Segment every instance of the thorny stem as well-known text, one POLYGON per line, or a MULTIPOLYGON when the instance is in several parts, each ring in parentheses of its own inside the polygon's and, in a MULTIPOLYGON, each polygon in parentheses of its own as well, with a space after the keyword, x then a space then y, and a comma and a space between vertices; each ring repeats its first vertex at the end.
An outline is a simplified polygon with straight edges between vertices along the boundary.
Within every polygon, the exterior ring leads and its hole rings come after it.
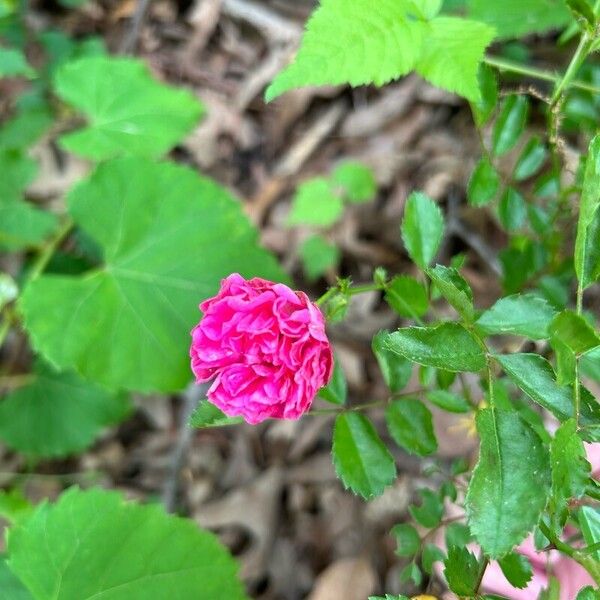
POLYGON ((539 526, 540 530, 543 534, 550 542, 554 548, 567 555, 581 565, 590 575, 594 580, 597 585, 600 585, 600 562, 589 556, 583 551, 578 550, 567 544, 558 538, 550 528, 541 520, 539 526))

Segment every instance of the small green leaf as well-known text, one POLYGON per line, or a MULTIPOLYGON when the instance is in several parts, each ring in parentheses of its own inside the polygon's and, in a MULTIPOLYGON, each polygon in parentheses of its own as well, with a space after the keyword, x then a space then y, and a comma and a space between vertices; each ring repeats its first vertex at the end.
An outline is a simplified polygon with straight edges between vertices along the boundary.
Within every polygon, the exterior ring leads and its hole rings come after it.
POLYGON ((435 435, 431 413, 420 400, 412 398, 406 398, 395 401, 388 405, 385 412, 385 419, 390 434, 394 441, 409 453, 424 456, 434 453, 437 449, 437 440, 435 435))
POLYGON ((515 145, 524 131, 527 120, 529 109, 529 103, 526 96, 513 94, 507 97, 504 101, 499 115, 495 123, 492 135, 492 148, 495 155, 500 156, 512 149, 515 145))
POLYGON ((420 506, 413 505, 409 506, 409 511, 413 518, 422 526, 428 528, 435 528, 440 522, 443 515, 443 504, 439 496, 429 489, 421 489, 420 494, 422 501, 420 506))
POLYGON ((513 177, 518 181, 522 181, 536 174, 546 159, 547 155, 547 151, 545 146, 536 135, 528 140, 522 151, 513 171, 513 177))
MULTIPOLYGON (((533 400, 538 404, 551 412, 559 421, 563 422, 574 416, 573 392, 570 387, 558 385, 554 371, 549 362, 538 354, 517 353, 509 355, 494 355, 496 359, 513 382, 533 400)), ((590 437, 596 437, 592 429, 586 430, 585 427, 594 428, 600 421, 600 407, 595 399, 582 387, 581 401, 580 424, 585 426, 580 432, 583 439, 589 441, 590 437)))
POLYGON ((466 546, 474 540, 468 526, 459 522, 453 522, 448 525, 445 532, 445 542, 447 547, 457 546, 462 547, 466 546))
POLYGON ((4 77, 14 77, 23 76, 29 78, 33 78, 35 75, 35 71, 28 63, 22 51, 14 48, 4 48, 0 47, 0 79, 4 77))
POLYGON ((407 318, 418 318, 426 314, 429 307, 429 302, 426 289, 422 284, 412 277, 405 275, 400 275, 394 277, 386 286, 385 291, 385 299, 392 309, 400 315, 407 318))
POLYGON ((381 440, 371 422, 363 415, 356 412, 348 412, 339 415, 336 419, 334 428, 332 452, 335 469, 345 488, 349 489, 367 499, 381 494, 386 486, 390 485, 396 477, 396 469, 394 460, 389 451, 381 440))
POLYGON ((477 126, 482 127, 489 120, 493 113, 497 103, 498 95, 498 85, 495 71, 490 67, 484 63, 479 66, 478 78, 480 93, 480 100, 471 104, 477 126))
POLYGON ((330 227, 340 218, 343 212, 343 204, 341 198, 332 192, 329 182, 324 177, 318 177, 304 182, 299 186, 293 199, 291 210, 287 221, 288 225, 308 225, 320 227, 330 227))
MULTIPOLYGON (((600 512, 596 509, 590 506, 584 506, 579 509, 579 523, 581 532, 586 543, 589 546, 600 543, 600 512)), ((597 560, 600 560, 600 550, 599 550, 590 554, 597 560)))
POLYGON ((435 405, 443 410, 454 413, 465 413, 470 411, 471 407, 464 397, 445 390, 433 390, 427 393, 427 399, 435 405))
POLYGON ((0 490, 0 516, 11 523, 16 521, 31 513, 34 508, 27 498, 23 494, 20 488, 15 488, 8 491, 0 490))
POLYGON ((600 381, 600 347, 595 349, 591 350, 585 354, 580 358, 580 371, 586 376, 596 381, 600 381))
POLYGON ((508 582, 514 587, 520 589, 526 588, 533 576, 533 570, 530 561, 523 555, 514 550, 498 560, 501 569, 508 582))
POLYGON ((377 190, 375 178, 373 172, 370 168, 359 162, 353 161, 345 161, 336 167, 333 172, 331 178, 334 184, 342 187, 345 196, 350 202, 357 203, 362 203, 372 200, 375 196, 377 190))
POLYGON ((585 22, 585 26, 592 32, 595 27, 597 18, 594 13, 594 10, 587 0, 564 0, 575 18, 579 21, 583 20, 585 22))
POLYGON ((57 229, 58 219, 54 214, 37 208, 29 202, 18 200, 4 202, 0 197, 0 249, 7 251, 15 251, 39 246, 57 229))
POLYGON ((415 586, 420 587, 422 580, 422 574, 418 566, 413 561, 404 567, 400 572, 399 577, 400 582, 404 583, 410 581, 412 581, 415 586))
POLYGON ((484 352, 474 335, 457 323, 443 323, 433 327, 414 327, 402 328, 388 335, 386 342, 388 349, 412 361, 422 365, 440 368, 450 371, 469 371, 476 372, 484 368, 486 364, 484 352))
POLYGON ((580 202, 574 260, 576 273, 581 286, 584 290, 600 276, 600 245, 597 238, 600 234, 600 135, 596 135, 590 143, 585 168, 583 186, 580 202))
POLYGON ((442 265, 437 265, 432 269, 428 270, 427 273, 443 296, 455 309, 466 322, 472 322, 474 314, 473 303, 473 294, 469 285, 454 267, 446 267, 442 265))
POLYGON ((501 223, 505 230, 509 232, 517 230, 523 226, 527 217, 527 207, 524 199, 521 194, 511 187, 507 187, 500 200, 498 206, 498 216, 501 223))
POLYGON ((520 335, 534 339, 546 339, 550 336, 549 326, 556 313, 552 307, 544 300, 531 294, 517 294, 502 298, 480 316, 476 323, 478 328, 486 334, 507 334, 520 335))
POLYGON ((495 196, 500 184, 500 177, 495 169, 487 158, 483 157, 479 161, 475 167, 468 182, 467 195, 470 204, 474 206, 483 206, 489 203, 495 196))
POLYGON ((389 332, 385 331, 379 331, 374 337, 372 343, 372 350, 375 355, 386 384, 392 393, 400 392, 408 383, 412 374, 413 364, 408 360, 391 351, 387 347, 386 342, 389 332))
POLYGON ((480 568, 477 558, 464 547, 451 546, 448 551, 448 555, 444 563, 445 567, 444 572, 449 588, 460 597, 466 596, 471 597, 476 595, 480 568))
POLYGON ((202 399, 194 410, 189 419, 189 426, 195 428, 199 428, 218 427, 243 423, 242 417, 229 417, 223 413, 220 409, 206 399, 202 399))
POLYGON ((313 281, 322 275, 329 269, 335 266, 339 262, 340 256, 340 250, 333 244, 328 243, 324 238, 318 235, 314 235, 306 239, 299 248, 299 254, 302 261, 304 270, 309 280, 313 281))
POLYGON ((577 427, 575 419, 569 419, 558 428, 552 441, 550 447, 552 471, 552 492, 549 504, 549 510, 551 517, 551 523, 556 533, 561 534, 568 516, 569 502, 571 498, 578 499, 583 496, 590 478, 591 466, 587 460, 584 445, 580 438, 576 435, 577 427))
POLYGON ((437 546, 433 544, 429 543, 424 545, 422 553, 421 560, 422 567, 425 572, 430 575, 433 573, 433 566, 435 562, 442 562, 445 560, 446 556, 442 550, 437 546))
POLYGON ((345 405, 347 398, 347 383, 345 375, 340 363, 336 360, 334 363, 334 368, 331 380, 327 385, 319 390, 319 396, 330 403, 338 405, 345 405))
POLYGON ((103 428, 121 422, 130 412, 131 406, 126 395, 110 392, 101 387, 81 379, 77 374, 70 372, 61 373, 40 361, 35 366, 32 382, 8 394, 0 403, 0 438, 10 447, 32 457, 62 457, 79 452, 90 446, 103 428))
POLYGON ((391 533, 395 538, 397 547, 396 552, 397 555, 403 557, 412 557, 419 551, 421 544, 421 539, 416 529, 412 526, 408 524, 397 524, 392 528, 391 533))
POLYGON ((466 499, 466 509, 470 528, 476 540, 491 558, 498 558, 504 555, 524 539, 537 523, 546 504, 550 486, 550 462, 547 450, 536 433, 515 413, 493 408, 481 410, 477 416, 477 427, 481 440, 479 461, 473 472, 466 499))
POLYGON ((444 220, 439 206, 425 194, 418 192, 413 192, 407 200, 401 230, 403 242, 411 258, 421 269, 425 269, 434 259, 442 239, 444 228, 444 220))
POLYGON ((480 22, 449 16, 439 16, 430 21, 421 55, 416 64, 416 71, 433 85, 458 94, 473 102, 478 102, 481 98, 478 77, 478 71, 486 48, 494 38, 494 29, 480 22))
POLYGON ((147 157, 157 157, 163 155, 193 129, 205 109, 191 93, 183 89, 174 89, 154 80, 143 63, 135 59, 104 56, 91 56, 67 63, 57 71, 54 83, 56 93, 66 102, 83 112, 89 120, 88 126, 60 137, 60 143, 68 150, 90 159, 101 160, 124 154, 129 154, 147 157))
POLYGON ((576 355, 580 355, 600 345, 600 336, 583 317, 569 310, 565 310, 558 314, 553 320, 550 326, 550 332, 552 336, 557 338, 563 343, 576 355))
POLYGON ((95 489, 84 491, 71 487, 55 504, 41 503, 31 515, 20 521, 8 531, 9 567, 37 600, 64 600, 100 598, 172 598, 175 590, 178 597, 199 600, 247 600, 242 585, 237 576, 237 564, 213 534, 200 530, 192 520, 167 515, 160 505, 138 505, 125 501, 119 493, 95 489))

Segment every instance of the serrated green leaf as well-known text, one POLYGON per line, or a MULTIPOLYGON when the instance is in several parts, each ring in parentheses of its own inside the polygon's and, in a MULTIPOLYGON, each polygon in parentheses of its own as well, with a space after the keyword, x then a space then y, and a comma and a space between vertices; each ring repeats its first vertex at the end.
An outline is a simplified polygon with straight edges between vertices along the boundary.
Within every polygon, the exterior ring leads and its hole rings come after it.
POLYGON ((332 455, 336 473, 346 488, 366 499, 382 494, 385 487, 391 484, 396 476, 396 468, 394 460, 389 451, 381 440, 371 422, 363 415, 356 412, 345 412, 336 418, 333 435, 332 455))
POLYGON ((0 557, 0 589, 3 595, 6 600, 34 600, 34 599, 25 586, 21 582, 12 572, 9 568, 5 557, 0 557))
POLYGON ((491 2, 487 0, 468 0, 468 17, 487 23, 495 28, 499 37, 504 38, 518 38, 531 33, 543 33, 566 26, 570 22, 571 17, 562 0, 516 0, 504 0, 500 2, 491 2))
POLYGON ((479 579, 480 566, 476 556, 463 547, 451 546, 448 551, 448 555, 444 563, 445 568, 444 573, 450 589, 459 596, 464 596, 473 597, 477 592, 477 586, 479 579))
POLYGON ((469 285, 454 267, 446 267, 442 265, 437 265, 432 269, 428 270, 427 273, 443 296, 455 309, 465 321, 470 322, 473 320, 474 312, 472 291, 469 285))
POLYGON ((347 398, 347 381, 343 370, 338 360, 334 361, 334 367, 332 377, 328 385, 320 389, 318 393, 321 398, 333 404, 340 405, 345 405, 347 398))
POLYGON ((421 560, 422 567, 425 572, 430 575, 433 573, 433 566, 435 562, 443 562, 447 556, 445 554, 440 548, 433 544, 426 544, 423 548, 421 560))
MULTIPOLYGON (((561 423, 574 416, 573 390, 569 387, 558 385, 554 371, 549 362, 538 354, 516 353, 509 355, 495 355, 495 357, 512 381, 534 401, 551 412, 561 423)), ((598 435, 591 429, 596 427, 600 421, 600 407, 595 399, 582 386, 580 419, 580 423, 585 428, 579 432, 583 439, 589 441, 598 435)))
POLYGON ((595 349, 591 350, 582 356, 580 360, 580 369, 582 374, 596 381, 600 381, 600 347, 595 349))
POLYGON ((475 121, 478 127, 485 125, 492 115, 496 106, 498 97, 498 85, 496 75, 493 69, 484 63, 479 66, 478 76, 478 80, 480 92, 480 100, 471 104, 474 115, 475 121))
POLYGON ((0 403, 0 438, 10 447, 32 457, 62 457, 79 452, 90 446, 103 428, 119 423, 131 412, 131 406, 126 395, 110 392, 96 385, 83 380, 74 372, 62 373, 39 361, 35 367, 33 381, 7 395, 0 403))
POLYGON ((595 589, 590 586, 586 586, 579 591, 575 600, 600 600, 600 591, 595 589))
POLYGON ((415 398, 406 398, 395 401, 388 405, 385 411, 385 418, 388 430, 394 441, 409 453, 424 456, 434 453, 438 447, 433 425, 432 415, 425 405, 419 400, 415 398))
POLYGON ((476 323, 478 328, 486 334, 507 334, 520 335, 534 339, 546 339, 550 336, 549 326, 557 312, 544 300, 531 294, 516 294, 499 299, 490 309, 483 312, 476 323))
POLYGON ((494 125, 492 136, 492 147, 494 155, 501 156, 513 148, 521 136, 525 128, 529 110, 529 103, 526 96, 513 94, 507 97, 504 101, 499 115, 494 125))
POLYGON ((339 262, 340 256, 340 250, 333 244, 328 243, 324 238, 318 235, 314 235, 306 239, 299 248, 299 254, 302 261, 304 270, 307 276, 311 280, 315 280, 322 275, 329 269, 333 267, 339 262))
POLYGON ((403 557, 412 557, 419 551, 421 544, 421 539, 416 529, 412 526, 408 524, 397 524, 392 528, 391 533, 394 537, 396 541, 396 555, 403 557))
POLYGON ((22 51, 14 48, 4 48, 0 47, 0 79, 4 77, 15 77, 22 76, 30 78, 35 77, 35 71, 28 63, 22 51))
POLYGON ((447 547, 457 546, 458 547, 462 547, 466 546, 474 540, 467 525, 459 522, 453 522, 448 525, 445 532, 445 542, 447 547))
POLYGON ((483 206, 488 204, 495 196, 500 184, 500 178, 497 172, 490 162, 486 157, 482 157, 476 165, 469 180, 467 190, 467 197, 471 205, 476 206, 483 206))
POLYGON ((148 157, 159 157, 169 150, 193 129, 204 111, 200 102, 186 90, 171 88, 154 80, 143 63, 135 59, 104 56, 91 56, 67 63, 57 71, 54 83, 55 91, 64 101, 83 112, 89 120, 89 126, 61 137, 60 142, 65 149, 90 159, 100 160, 126 154, 148 157))
POLYGON ((220 409, 206 399, 202 399, 192 413, 189 420, 189 426, 195 428, 199 428, 218 427, 238 424, 243 423, 242 417, 229 417, 223 413, 220 409))
POLYGON ((558 339, 563 343, 576 355, 582 354, 600 345, 600 337, 594 329, 584 318, 570 310, 565 310, 555 316, 550 325, 550 335, 558 339))
POLYGON ((416 71, 432 84, 462 96, 471 101, 478 102, 481 98, 478 77, 478 70, 486 48, 491 42, 495 34, 494 29, 483 23, 462 18, 447 16, 439 16, 430 21, 422 53, 416 64, 416 71))
POLYGON ((537 136, 532 136, 528 141, 522 151, 513 171, 513 177, 518 181, 524 180, 534 175, 540 168, 543 164, 547 156, 547 151, 545 146, 537 136))
POLYGON ((318 177, 304 182, 299 186, 293 199, 292 206, 287 222, 288 225, 308 225, 320 227, 330 227, 340 218, 343 212, 343 203, 340 197, 333 192, 327 179, 318 177))
POLYGON ((400 392, 408 383, 412 374, 413 366, 411 362, 405 358, 389 350, 386 345, 386 339, 390 332, 384 331, 379 331, 374 337, 372 343, 372 350, 375 355, 386 384, 392 393, 400 392))
POLYGON ((533 576, 533 570, 530 561, 523 555, 514 550, 498 560, 501 569, 508 582, 514 587, 520 589, 526 588, 533 576))
POLYGON ((400 275, 395 277, 385 286, 385 294, 384 298, 391 308, 400 315, 407 318, 418 318, 426 314, 429 307, 429 302, 426 289, 422 284, 412 277, 404 275, 400 275))
POLYGON ((576 378, 577 362, 577 357, 567 344, 555 336, 550 337, 550 344, 554 352, 555 356, 557 383, 560 385, 569 385, 573 384, 576 378))
POLYGON ((412 361, 422 365, 444 369, 450 371, 469 371, 476 372, 484 368, 486 364, 484 352, 474 335, 457 323, 443 323, 433 327, 414 327, 402 328, 388 335, 386 342, 388 349, 412 361))
POLYGON ((239 206, 222 187, 186 168, 165 163, 158 164, 139 158, 123 158, 104 163, 87 179, 74 188, 68 197, 69 210, 76 224, 102 248, 104 259, 102 266, 79 277, 45 275, 31 282, 23 291, 19 305, 34 347, 50 361, 64 369, 75 368, 85 377, 108 386, 145 391, 170 391, 184 388, 190 379, 188 350, 192 325, 199 320, 198 303, 216 293, 220 279, 233 272, 285 281, 286 277, 269 254, 258 246, 256 232, 242 214, 239 206))
POLYGON ((522 227, 527 217, 527 206, 522 195, 511 187, 507 187, 500 199, 498 206, 498 216, 501 223, 505 230, 511 232, 517 230, 522 227))
POLYGON ((411 258, 421 269, 425 269, 434 259, 442 239, 444 230, 444 220, 439 206, 427 196, 420 192, 413 192, 407 200, 405 207, 401 230, 403 242, 411 258))
POLYGON ((491 558, 500 558, 524 539, 537 523, 546 504, 550 486, 550 463, 548 453, 537 434, 515 413, 493 408, 481 410, 477 417, 477 428, 481 439, 479 460, 473 472, 466 498, 466 509, 470 528, 476 540, 491 558))
MULTIPOLYGON (((579 525, 585 541, 588 546, 591 546, 600 542, 600 512, 596 509, 590 506, 582 506, 579 510, 579 525)), ((597 560, 600 560, 600 550, 599 550, 590 554, 597 560)))
POLYGON ((551 523, 556 533, 561 533, 568 517, 568 503, 571 498, 578 499, 584 495, 590 477, 591 467, 587 460, 584 445, 580 438, 576 435, 577 427, 575 419, 569 419, 558 428, 552 441, 550 447, 552 471, 552 492, 549 504, 549 510, 551 517, 551 523))
POLYGON ((352 203, 361 203, 369 201, 373 199, 377 191, 375 178, 372 169, 361 163, 356 161, 345 161, 337 166, 332 173, 331 179, 334 184, 339 186, 343 189, 345 197, 352 203))
POLYGON ((412 581, 415 586, 420 587, 422 580, 422 574, 420 569, 415 562, 412 562, 407 565, 400 571, 399 578, 400 582, 404 583, 410 581, 412 581))
POLYGON ((443 410, 454 413, 465 413, 470 411, 471 407, 464 397, 445 390, 433 390, 428 392, 427 393, 427 399, 435 405, 443 410))
POLYGON ((279 74, 267 89, 265 96, 268 102, 292 88, 311 85, 323 85, 348 84, 355 86, 372 83, 380 86, 407 73, 413 69, 420 55, 427 29, 426 24, 415 19, 409 19, 408 13, 412 3, 401 0, 379 0, 376 12, 368 0, 355 0, 349 3, 344 0, 323 0, 312 14, 307 24, 300 48, 294 61, 279 74))
POLYGON ((441 521, 443 514, 443 502, 437 494, 427 488, 420 491, 421 503, 419 506, 413 505, 409 505, 409 511, 412 517, 422 526, 430 529, 436 527, 441 521))
POLYGON ((169 515, 158 505, 138 505, 124 501, 119 493, 93 489, 86 491, 71 488, 54 504, 42 503, 32 515, 19 522, 8 534, 9 567, 38 600, 64 600, 102 598, 107 600, 172 597, 175 589, 179 597, 209 600, 222 597, 231 600, 245 600, 246 596, 236 574, 237 566, 227 551, 212 534, 199 529, 193 521, 169 515))

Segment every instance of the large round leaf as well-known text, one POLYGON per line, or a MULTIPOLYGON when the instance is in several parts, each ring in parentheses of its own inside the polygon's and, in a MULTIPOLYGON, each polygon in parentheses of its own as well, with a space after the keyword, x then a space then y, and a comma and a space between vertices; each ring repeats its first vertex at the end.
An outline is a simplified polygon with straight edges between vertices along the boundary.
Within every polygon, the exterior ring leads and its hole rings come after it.
POLYGON ((83 492, 73 487, 53 505, 43 504, 30 516, 18 522, 8 535, 9 567, 30 591, 36 600, 144 600, 164 598, 204 600, 244 600, 246 596, 236 575, 237 568, 234 561, 213 535, 199 529, 192 521, 167 515, 160 506, 143 506, 125 502, 118 493, 95 489, 83 492))
POLYGON ((155 164, 143 159, 128 158, 114 160, 100 166, 92 176, 73 190, 67 203, 74 220, 103 250, 105 265, 80 277, 46 275, 32 282, 23 292, 20 307, 34 346, 51 361, 62 368, 73 367, 86 377, 109 386, 146 391, 171 391, 183 388, 190 380, 189 355, 190 331, 199 317, 198 303, 216 292, 220 279, 236 271, 246 276, 261 276, 271 279, 286 279, 272 256, 258 246, 256 233, 242 214, 238 205, 223 188, 188 169, 170 164, 155 164))
POLYGON ((127 416, 131 407, 126 394, 112 392, 82 379, 75 372, 60 373, 40 361, 36 366, 32 382, 8 395, 0 404, 0 438, 12 448, 31 456, 42 457, 58 457, 81 451, 90 445, 102 428, 119 422, 127 416))

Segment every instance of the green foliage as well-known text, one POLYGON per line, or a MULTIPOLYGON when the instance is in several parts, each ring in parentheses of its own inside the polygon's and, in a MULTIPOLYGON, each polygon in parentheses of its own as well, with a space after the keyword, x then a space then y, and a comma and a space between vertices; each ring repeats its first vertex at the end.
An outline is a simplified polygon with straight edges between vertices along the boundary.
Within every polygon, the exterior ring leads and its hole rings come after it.
POLYGON ((505 577, 513 587, 521 589, 526 587, 533 576, 533 570, 530 562, 524 555, 513 551, 498 560, 498 562, 505 577))
POLYGON ((332 225, 341 217, 343 210, 343 201, 331 188, 329 181, 321 176, 307 181, 299 186, 293 199, 292 208, 288 218, 288 225, 309 225, 319 227, 328 227, 332 225))
POLYGON ((396 555, 403 557, 411 557, 418 553, 421 546, 421 539, 416 529, 412 526, 408 524, 398 524, 392 528, 391 533, 395 539, 396 543, 396 555))
POLYGON ((443 502, 437 494, 427 488, 420 491, 421 503, 418 507, 414 505, 409 506, 409 511, 413 518, 422 526, 430 529, 436 527, 441 521, 443 513, 443 502))
POLYGON ((345 405, 347 398, 347 383, 345 375, 339 362, 335 361, 332 377, 329 383, 319 391, 319 396, 330 403, 338 405, 345 405))
POLYGON ((22 51, 10 48, 0 48, 0 79, 4 77, 17 77, 22 76, 30 78, 34 76, 35 72, 28 63, 22 51))
POLYGON ((128 416, 131 408, 127 397, 121 393, 114 393, 83 380, 76 373, 66 372, 60 373, 50 366, 38 361, 35 367, 32 382, 8 394, 0 403, 0 438, 10 447, 32 457, 60 457, 82 451, 91 444, 102 428, 118 423, 128 416))
POLYGON ((531 294, 517 294, 502 298, 482 314, 477 321, 477 328, 486 334, 509 334, 520 335, 534 339, 545 339, 549 337, 549 326, 556 313, 552 307, 544 300, 531 294))
POLYGON ((160 506, 143 506, 125 502, 120 494, 96 489, 85 491, 72 488, 61 496, 55 505, 41 504, 35 512, 12 527, 8 535, 8 564, 11 570, 25 585, 36 600, 71 600, 75 598, 101 597, 112 600, 131 598, 168 597, 176 590, 179 596, 204 600, 227 598, 233 600, 247 598, 236 576, 237 568, 233 560, 212 534, 202 531, 191 521, 167 515, 160 506))
POLYGON ((405 246, 411 258, 421 269, 425 269, 433 260, 436 255, 443 236, 444 228, 444 220, 440 209, 436 203, 424 194, 419 192, 414 192, 407 198, 401 229, 402 238, 405 246))
POLYGON ((552 336, 558 339, 564 344, 576 355, 582 354, 600 345, 600 337, 591 325, 581 316, 569 310, 565 310, 555 316, 550 326, 550 332, 552 336))
POLYGON ((322 237, 318 235, 313 235, 305 240, 299 248, 299 254, 303 264, 304 270, 310 280, 314 280, 325 273, 329 269, 333 267, 339 262, 340 252, 336 246, 328 242, 322 237))
POLYGON ((514 168, 513 177, 518 181, 524 180, 536 174, 545 161, 547 156, 547 149, 537 136, 532 136, 524 147, 514 168))
POLYGON ((521 542, 537 523, 548 499, 550 484, 550 462, 548 452, 535 432, 515 413, 493 408, 480 410, 477 417, 477 427, 481 440, 479 460, 471 478, 465 503, 470 528, 476 540, 490 558, 500 558, 521 542))
MULTIPOLYGON (((590 546, 600 543, 600 513, 597 509, 590 506, 582 506, 579 510, 578 515, 580 528, 584 539, 587 545, 590 546)), ((600 560, 600 550, 596 550, 591 554, 596 560, 600 560)))
POLYGON ((386 384, 392 393, 396 393, 403 389, 407 384, 412 374, 412 363, 408 360, 392 351, 388 348, 386 343, 389 332, 384 331, 380 331, 373 337, 372 346, 372 350, 375 355, 386 384))
POLYGON ((19 301, 33 343, 39 352, 61 368, 75 368, 84 376, 105 385, 145 391, 183 389, 189 380, 189 331, 198 319, 197 300, 214 294, 219 279, 237 271, 248 276, 261 274, 271 279, 280 279, 284 277, 270 256, 256 245, 256 233, 242 215, 239 206, 222 188, 188 169, 165 163, 157 165, 138 158, 126 158, 105 163, 71 192, 68 202, 73 221, 103 248, 104 267, 77 277, 46 275, 30 283, 19 301), (227 249, 214 244, 221 239, 228 239, 227 249))
POLYGON ((385 299, 392 309, 401 316, 409 318, 418 318, 424 315, 427 311, 429 307, 429 301, 426 288, 414 278, 406 275, 400 275, 395 277, 386 285, 385 292, 385 299))
POLYGON ((471 103, 472 110, 476 125, 480 127, 486 123, 491 117, 496 107, 498 96, 498 84, 495 72, 486 64, 482 63, 479 68, 478 79, 481 96, 479 101, 471 103))
POLYGON ((451 590, 460 596, 474 596, 477 592, 477 587, 479 578, 480 567, 476 556, 463 547, 451 546, 448 551, 448 556, 444 563, 445 567, 444 574, 451 590))
POLYGON ((510 232, 517 230, 523 226, 527 217, 527 206, 522 195, 511 187, 507 187, 500 199, 498 206, 498 216, 501 223, 506 230, 510 232))
POLYGON ((526 96, 513 94, 507 97, 504 101, 499 115, 495 123, 492 135, 492 148, 495 155, 500 156, 512 149, 516 144, 523 133, 527 120, 529 109, 529 103, 526 96))
POLYGON ((498 36, 502 38, 514 38, 533 33, 544 33, 551 30, 563 28, 570 22, 571 18, 563 0, 503 0, 503 2, 495 2, 487 0, 467 0, 468 6, 468 13, 471 18, 487 23, 495 28, 498 36))
POLYGON ((461 396, 445 390, 433 390, 427 393, 427 398, 430 402, 443 410, 454 413, 465 413, 471 410, 469 403, 461 396))
POLYGON ((500 183, 500 176, 490 162, 488 158, 482 157, 475 167, 468 184, 467 195, 470 204, 474 206, 483 206, 488 204, 495 196, 498 190, 500 183))
POLYGON ((482 23, 454 17, 436 16, 440 3, 382 0, 375 12, 366 0, 358 0, 350 4, 340 0, 323 0, 308 22, 300 49, 293 63, 279 74, 266 91, 266 99, 270 100, 293 88, 310 85, 341 84, 346 83, 355 86, 371 83, 382 85, 414 70, 432 83, 473 100, 479 100, 477 71, 485 49, 493 38, 494 30, 482 23))
POLYGON ((7 600, 33 600, 33 598, 25 586, 21 582, 12 572, 7 565, 5 557, 0 556, 0 589, 7 600))
POLYGON ((190 131, 198 121, 203 112, 201 103, 187 91, 173 89, 154 80, 143 63, 133 59, 96 56, 80 59, 66 64, 57 72, 54 83, 57 94, 66 102, 85 114, 89 122, 87 127, 65 135, 60 140, 65 149, 91 159, 100 160, 126 154, 148 157, 158 157, 168 151, 190 131))
POLYGON ((391 436, 397 444, 404 448, 407 452, 421 456, 432 454, 437 450, 437 441, 434 430, 431 413, 420 400, 413 398, 406 398, 392 402, 386 409, 385 416, 386 423, 391 436))
POLYGON ((242 417, 229 417, 223 413, 220 409, 206 399, 200 401, 198 405, 191 414, 189 421, 189 426, 196 428, 218 427, 230 425, 239 424, 243 422, 242 417))
POLYGON ((434 327, 414 327, 402 328, 395 332, 388 334, 386 344, 389 350, 419 364, 451 371, 470 371, 477 372, 485 367, 485 354, 475 336, 465 328, 456 323, 447 322, 434 327))
POLYGON ((473 295, 471 288, 468 284, 455 268, 441 265, 437 265, 426 272, 435 284, 437 288, 444 297, 466 322, 471 322, 474 318, 473 295))
POLYGON ((394 459, 378 435, 371 422, 363 415, 356 412, 346 412, 341 414, 336 418, 333 435, 332 455, 336 472, 345 487, 367 499, 377 496, 383 493, 384 488, 392 483, 396 475, 396 469, 394 459))
POLYGON ((371 169, 356 161, 346 161, 339 164, 332 173, 331 180, 333 183, 341 187, 348 201, 354 203, 360 203, 369 201, 373 199, 377 191, 375 178, 371 169))

